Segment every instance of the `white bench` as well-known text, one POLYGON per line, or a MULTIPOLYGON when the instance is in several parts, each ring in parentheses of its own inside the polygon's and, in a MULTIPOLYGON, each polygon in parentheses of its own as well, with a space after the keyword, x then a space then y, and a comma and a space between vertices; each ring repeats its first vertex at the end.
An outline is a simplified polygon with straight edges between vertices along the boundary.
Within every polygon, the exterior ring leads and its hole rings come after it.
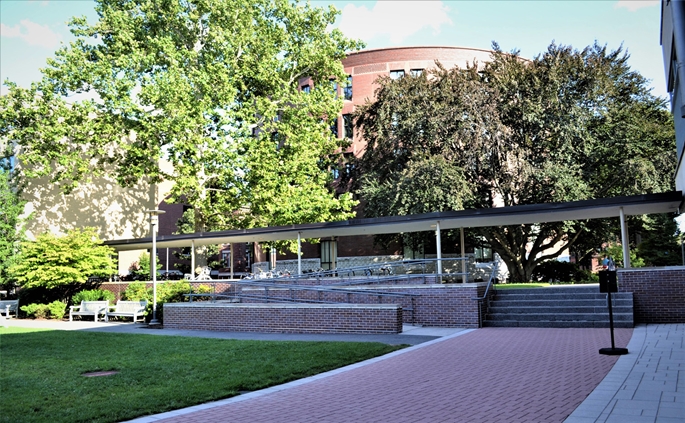
POLYGON ((5 318, 10 318, 10 313, 13 312, 17 318, 18 308, 18 300, 0 300, 0 316, 4 315, 5 318))
POLYGON ((105 315, 105 321, 109 321, 109 317, 131 317, 135 323, 139 315, 143 322, 147 305, 147 300, 141 300, 139 301, 118 301, 115 306, 109 306, 108 309, 114 308, 114 311, 107 311, 105 315))
POLYGON ((97 321, 100 314, 106 316, 106 313, 109 307, 109 301, 82 301, 80 306, 71 306, 69 314, 69 321, 73 321, 73 316, 93 316, 95 321, 97 321))

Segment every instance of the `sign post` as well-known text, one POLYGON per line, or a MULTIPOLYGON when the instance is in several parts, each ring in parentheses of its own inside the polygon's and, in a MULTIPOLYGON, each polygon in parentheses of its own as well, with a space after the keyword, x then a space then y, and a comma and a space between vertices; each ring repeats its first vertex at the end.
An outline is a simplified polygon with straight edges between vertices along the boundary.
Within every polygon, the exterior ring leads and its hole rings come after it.
POLYGON ((604 270, 599 272, 599 281, 600 293, 606 293, 607 295, 610 325, 611 339, 611 348, 601 348, 599 351, 600 354, 609 355, 623 355, 628 354, 628 348, 615 347, 614 334, 613 313, 611 295, 612 292, 618 292, 617 281, 617 272, 614 270, 604 270))

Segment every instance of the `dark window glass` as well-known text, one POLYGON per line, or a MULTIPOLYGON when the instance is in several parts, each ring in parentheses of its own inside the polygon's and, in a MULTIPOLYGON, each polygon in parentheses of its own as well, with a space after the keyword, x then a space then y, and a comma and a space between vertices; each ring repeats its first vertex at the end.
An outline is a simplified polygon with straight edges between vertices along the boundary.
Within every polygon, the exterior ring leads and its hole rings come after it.
POLYGON ((310 93, 311 89, 312 88, 308 85, 303 85, 301 88, 302 91, 306 93, 310 93))
POLYGON ((347 79, 345 87, 343 89, 344 95, 344 99, 347 100, 352 100, 353 90, 352 80, 352 76, 348 76, 347 79))
POLYGON ((422 75, 423 71, 423 69, 411 69, 410 72, 412 76, 416 77, 422 75))
POLYGON ((405 73, 405 71, 403 70, 391 70, 390 73, 390 78, 394 80, 404 77, 405 73))
POLYGON ((343 137, 349 138, 352 139, 353 137, 353 122, 352 115, 350 114, 344 114, 343 117, 343 137))

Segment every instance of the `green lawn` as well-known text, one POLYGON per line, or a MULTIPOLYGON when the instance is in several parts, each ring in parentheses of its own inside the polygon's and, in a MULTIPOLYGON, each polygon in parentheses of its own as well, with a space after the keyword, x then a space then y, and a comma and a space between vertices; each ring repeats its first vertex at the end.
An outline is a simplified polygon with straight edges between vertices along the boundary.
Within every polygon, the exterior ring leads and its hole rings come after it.
POLYGON ((118 334, 76 331, 47 331, 0 327, 0 423, 63 422, 115 422, 238 395, 242 392, 256 390, 312 375, 394 351, 404 347, 373 343, 245 341, 133 334, 118 334), (118 370, 117 375, 100 377, 83 377, 84 372, 118 370))

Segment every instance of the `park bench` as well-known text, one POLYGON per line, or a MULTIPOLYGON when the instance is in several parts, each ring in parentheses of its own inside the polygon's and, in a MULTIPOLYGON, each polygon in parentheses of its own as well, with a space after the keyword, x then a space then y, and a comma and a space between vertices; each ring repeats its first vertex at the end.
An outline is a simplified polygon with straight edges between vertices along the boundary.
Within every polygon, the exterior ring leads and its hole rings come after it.
POLYGON ((18 308, 18 300, 0 300, 0 316, 4 314, 5 317, 8 318, 10 317, 10 313, 13 312, 17 318, 18 308))
POLYGON ((105 315, 105 317, 109 306, 109 301, 82 301, 80 306, 71 306, 69 314, 69 321, 73 321, 73 316, 93 316, 95 321, 97 321, 100 314, 105 315))
POLYGON ((109 306, 105 316, 105 321, 109 321, 109 317, 131 317, 135 323, 139 315, 143 322, 147 305, 147 300, 141 300, 139 301, 118 301, 115 306, 109 306), (114 311, 110 311, 108 310, 114 307, 114 311))

